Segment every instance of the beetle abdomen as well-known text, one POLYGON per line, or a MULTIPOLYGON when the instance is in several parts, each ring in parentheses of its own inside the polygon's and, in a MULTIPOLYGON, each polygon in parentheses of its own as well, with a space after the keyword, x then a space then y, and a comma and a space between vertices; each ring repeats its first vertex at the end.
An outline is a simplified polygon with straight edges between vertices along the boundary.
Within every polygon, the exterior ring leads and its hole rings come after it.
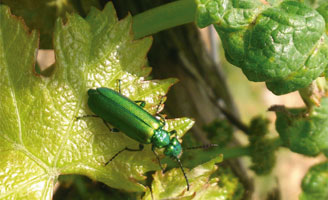
POLYGON ((154 134, 154 130, 158 129, 161 125, 161 122, 144 110, 134 102, 120 94, 115 91, 108 88, 98 88, 95 90, 91 88, 88 92, 89 97, 88 102, 89 108, 97 115, 116 128, 117 128, 131 138, 138 141, 138 142, 146 144, 151 142, 151 138, 154 134))

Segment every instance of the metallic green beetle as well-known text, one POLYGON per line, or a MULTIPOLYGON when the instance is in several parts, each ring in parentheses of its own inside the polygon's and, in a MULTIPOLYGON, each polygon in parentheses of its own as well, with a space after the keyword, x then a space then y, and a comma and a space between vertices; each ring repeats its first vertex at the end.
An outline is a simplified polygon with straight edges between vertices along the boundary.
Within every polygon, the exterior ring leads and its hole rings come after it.
POLYGON ((97 115, 88 115, 83 117, 98 117, 102 118, 106 125, 108 123, 118 129, 129 137, 139 142, 139 149, 133 149, 126 147, 115 154, 105 165, 109 164, 114 158, 124 151, 140 151, 144 148, 142 144, 152 144, 152 150, 157 158, 162 169, 159 158, 154 149, 157 148, 165 148, 164 154, 177 160, 185 178, 187 186, 187 190, 189 190, 189 183, 179 158, 182 152, 182 148, 180 143, 177 138, 178 137, 172 136, 177 132, 173 131, 169 132, 163 129, 165 123, 164 119, 160 120, 150 114, 142 108, 145 102, 137 101, 143 103, 140 105, 117 92, 108 88, 88 89, 88 105, 92 112, 97 115))

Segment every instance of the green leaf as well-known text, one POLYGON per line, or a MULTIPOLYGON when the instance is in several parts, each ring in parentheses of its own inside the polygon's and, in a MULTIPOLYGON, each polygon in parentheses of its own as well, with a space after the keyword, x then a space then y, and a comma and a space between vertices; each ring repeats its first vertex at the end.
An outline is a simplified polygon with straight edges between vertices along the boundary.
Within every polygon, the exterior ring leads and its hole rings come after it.
MULTIPOLYGON (((90 118, 76 121, 76 117, 91 113, 87 106, 87 89, 103 86, 118 89, 117 80, 122 80, 121 88, 123 94, 133 100, 146 100, 146 105, 145 109, 151 113, 155 113, 159 104, 167 92, 170 86, 175 83, 175 79, 144 81, 145 77, 149 74, 150 68, 146 66, 146 55, 152 42, 151 38, 134 41, 131 32, 131 15, 118 22, 113 5, 109 2, 102 12, 94 8, 85 19, 75 14, 67 15, 66 25, 59 19, 56 23, 54 35, 54 44, 56 56, 56 67, 51 76, 45 78, 34 73, 34 66, 38 43, 38 35, 35 31, 29 32, 23 23, 10 14, 8 7, 1 5, 0 10, 1 25, 0 30, 0 86, 1 90, 0 97, 0 156, 2 161, 0 165, 0 199, 51 199, 54 186, 60 174, 81 174, 102 182, 112 187, 123 189, 127 191, 145 191, 145 186, 139 182, 145 179, 144 173, 160 169, 157 161, 151 150, 151 145, 146 145, 144 152, 125 152, 105 167, 104 163, 116 153, 127 146, 133 148, 137 147, 138 143, 121 133, 110 133, 100 118, 90 118)), ((194 122, 187 118, 167 120, 167 130, 176 129, 180 138, 190 128, 194 122)))
POLYGON ((321 98, 321 104, 319 107, 315 107, 308 115, 305 109, 286 109, 282 111, 276 111, 277 118, 276 123, 276 128, 284 144, 284 146, 288 147, 292 151, 302 154, 310 156, 315 156, 322 152, 328 156, 327 152, 328 148, 328 98, 321 98))
POLYGON ((325 0, 303 0, 301 1, 305 3, 305 4, 317 9, 317 8, 326 3, 328 2, 325 0))
POLYGON ((310 169, 305 176, 302 181, 302 189, 303 191, 300 196, 300 200, 315 200, 328 199, 328 161, 324 162, 316 165, 310 168, 310 169))
POLYGON ((258 175, 266 175, 270 173, 275 166, 276 160, 275 152, 281 144, 281 140, 275 140, 262 138, 258 138, 258 139, 251 142, 250 147, 250 157, 251 155, 252 164, 250 168, 258 175))
POLYGON ((326 28, 326 34, 328 34, 328 2, 324 2, 326 3, 321 4, 317 9, 318 12, 322 15, 325 20, 326 28))
POLYGON ((245 189, 243 185, 237 176, 233 173, 232 169, 231 169, 227 167, 220 167, 215 174, 216 175, 220 178, 219 179, 218 186, 219 186, 221 190, 225 191, 225 193, 227 197, 226 199, 233 200, 238 200, 243 199, 245 191, 245 189))
POLYGON ((252 162, 251 169, 258 175, 265 175, 270 173, 275 165, 276 161, 275 150, 281 145, 281 141, 276 139, 268 139, 264 137, 269 131, 268 127, 270 122, 269 120, 260 116, 257 116, 252 119, 249 129, 248 139, 250 144, 250 155, 252 162))
POLYGON ((3 0, 0 2, 9 6, 14 15, 21 16, 24 20, 27 25, 32 29, 36 29, 40 31, 40 47, 43 49, 52 49, 52 39, 56 18, 59 17, 65 18, 66 12, 71 13, 75 11, 80 13, 81 15, 85 15, 89 11, 91 6, 95 6, 100 7, 99 3, 95 0, 81 0, 79 1, 69 0, 14 0, 16 1, 9 0, 3 0))
POLYGON ((250 143, 258 138, 262 138, 269 132, 269 128, 268 128, 270 121, 266 118, 261 117, 263 116, 257 116, 252 118, 249 128, 249 137, 250 143))
POLYGON ((232 139, 234 129, 228 121, 229 120, 222 120, 216 119, 210 123, 205 125, 202 127, 204 131, 208 134, 208 139, 211 141, 215 141, 215 142, 218 146, 223 147, 227 145, 232 139))
POLYGON ((214 198, 227 199, 224 191, 217 186, 218 178, 209 178, 217 169, 215 163, 222 162, 222 156, 220 156, 215 158, 210 161, 196 167, 190 171, 186 171, 187 176, 190 184, 190 189, 191 190, 187 191, 186 182, 182 173, 181 169, 173 169, 169 171, 164 174, 160 171, 157 171, 154 176, 154 180, 152 183, 151 189, 151 193, 149 188, 143 198, 144 200, 157 199, 181 199, 185 200, 198 199, 212 199, 214 198))
POLYGON ((217 0, 213 1, 206 0, 198 1, 198 25, 202 27, 210 23, 214 23, 216 29, 221 38, 227 60, 234 65, 240 67, 249 80, 254 81, 265 81, 269 90, 276 94, 283 94, 291 92, 307 86, 314 80, 324 72, 328 64, 328 38, 325 31, 325 22, 323 16, 315 10, 297 1, 274 1, 274 4, 264 3, 265 1, 242 0, 232 1, 217 0))
POLYGON ((211 24, 220 24, 220 27, 230 29, 235 29, 237 30, 249 25, 259 12, 267 6, 260 2, 262 1, 244 0, 240 1, 218 0, 196 0, 197 5, 196 20, 197 25, 202 28, 207 26, 211 24))

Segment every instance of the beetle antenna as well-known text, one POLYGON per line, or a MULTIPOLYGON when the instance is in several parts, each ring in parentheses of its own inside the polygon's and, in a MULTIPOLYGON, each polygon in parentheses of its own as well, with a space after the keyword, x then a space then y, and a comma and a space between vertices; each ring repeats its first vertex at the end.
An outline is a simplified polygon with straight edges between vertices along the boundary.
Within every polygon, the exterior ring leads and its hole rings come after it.
POLYGON ((189 183, 188 179, 184 170, 181 162, 179 158, 177 157, 175 157, 178 162, 183 174, 186 181, 187 187, 187 191, 189 191, 189 183))
POLYGON ((153 144, 152 147, 152 151, 156 157, 160 167, 163 172, 164 170, 164 168, 162 167, 160 159, 158 155, 155 150, 155 146, 153 144))
POLYGON ((220 145, 216 144, 207 144, 205 145, 197 146, 184 148, 184 150, 188 150, 199 149, 206 149, 212 147, 216 147, 220 145))

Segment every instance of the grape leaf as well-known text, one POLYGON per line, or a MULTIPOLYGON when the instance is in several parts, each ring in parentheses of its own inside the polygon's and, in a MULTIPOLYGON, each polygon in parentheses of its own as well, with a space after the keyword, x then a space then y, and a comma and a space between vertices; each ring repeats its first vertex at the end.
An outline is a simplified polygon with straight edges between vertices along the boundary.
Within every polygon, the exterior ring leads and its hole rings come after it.
POLYGON ((328 2, 324 2, 326 3, 322 3, 317 9, 318 12, 324 17, 326 26, 326 34, 328 34, 328 2))
POLYGON ((217 169, 215 163, 222 162, 222 155, 196 167, 190 171, 187 171, 186 174, 189 180, 190 185, 190 189, 188 192, 186 188, 186 183, 182 173, 180 169, 173 169, 169 171, 164 174, 158 170, 154 175, 154 180, 152 183, 152 190, 148 189, 143 199, 145 200, 158 199, 181 199, 185 200, 190 199, 211 199, 215 198, 226 199, 226 190, 220 189, 217 184, 219 178, 209 178, 217 169))
POLYGON ((235 175, 231 168, 222 166, 223 167, 220 166, 219 170, 216 171, 214 175, 219 177, 218 187, 219 185, 220 190, 224 191, 224 196, 225 196, 227 200, 238 200, 245 199, 245 195, 246 191, 243 184, 241 182, 238 177, 238 176, 235 175))
POLYGON ((70 0, 61 1, 47 0, 14 0, 16 1, 8 0, 3 0, 0 2, 10 6, 11 10, 14 15, 23 17, 26 24, 32 29, 36 29, 40 31, 40 49, 52 49, 52 39, 56 18, 59 17, 65 18, 66 12, 71 13, 75 11, 83 15, 89 11, 91 5, 100 8, 99 2, 95 0, 82 0, 78 1, 70 0))
POLYGON ((327 161, 320 163, 311 167, 305 176, 302 181, 302 189, 303 191, 300 196, 300 200, 313 200, 324 199, 328 199, 328 161, 327 161))
POLYGON ((251 160, 252 160, 252 165, 249 167, 258 175, 266 175, 270 173, 275 165, 276 159, 275 152, 280 145, 280 140, 273 139, 269 139, 265 137, 269 132, 269 128, 268 128, 270 121, 266 118, 261 117, 263 116, 257 116, 252 118, 249 128, 248 138, 250 145, 249 147, 251 160))
POLYGON ((196 21, 200 28, 213 23, 217 31, 221 38, 227 60, 235 66, 240 67, 249 80, 254 81, 265 81, 269 90, 276 94, 283 94, 291 92, 307 86, 324 72, 328 64, 328 39, 325 29, 325 24, 324 15, 300 2, 294 1, 264 1, 242 0, 233 1, 219 0, 197 0, 198 6, 196 21))
POLYGON ((276 111, 277 118, 276 123, 276 128, 285 146, 290 148, 290 150, 299 153, 310 156, 315 156, 322 152, 328 157, 328 98, 326 97, 321 99, 320 107, 315 107, 307 116, 305 109, 287 109, 283 111, 276 111))
MULTIPOLYGON (((59 175, 64 174, 81 174, 102 182, 112 187, 123 189, 127 191, 143 191, 147 188, 139 182, 145 179, 143 173, 160 169, 157 161, 151 150, 150 145, 146 145, 144 152, 125 152, 105 167, 104 163, 116 153, 126 146, 133 148, 138 147, 138 143, 121 133, 111 133, 99 118, 91 118, 76 120, 76 117, 91 113, 87 106, 87 89, 103 86, 116 89, 120 79, 122 93, 133 100, 146 100, 146 110, 154 114, 158 108, 163 108, 159 104, 170 87, 177 80, 173 79, 146 81, 144 80, 150 71, 145 58, 152 41, 150 37, 135 41, 131 32, 131 15, 119 22, 112 4, 108 3, 103 11, 91 9, 90 14, 84 19, 76 14, 68 15, 66 25, 59 18, 55 24, 54 43, 56 58, 56 67, 51 77, 43 77, 34 73, 34 66, 38 43, 38 33, 34 31, 29 32, 26 27, 18 18, 11 15, 8 7, 1 4, 0 11, 1 24, 0 31, 0 85, 1 89, 0 98, 0 156, 2 161, 0 165, 0 199, 51 199, 54 186, 59 175)), ((185 118, 167 120, 166 130, 176 129, 179 138, 194 124, 193 120, 185 118)))

